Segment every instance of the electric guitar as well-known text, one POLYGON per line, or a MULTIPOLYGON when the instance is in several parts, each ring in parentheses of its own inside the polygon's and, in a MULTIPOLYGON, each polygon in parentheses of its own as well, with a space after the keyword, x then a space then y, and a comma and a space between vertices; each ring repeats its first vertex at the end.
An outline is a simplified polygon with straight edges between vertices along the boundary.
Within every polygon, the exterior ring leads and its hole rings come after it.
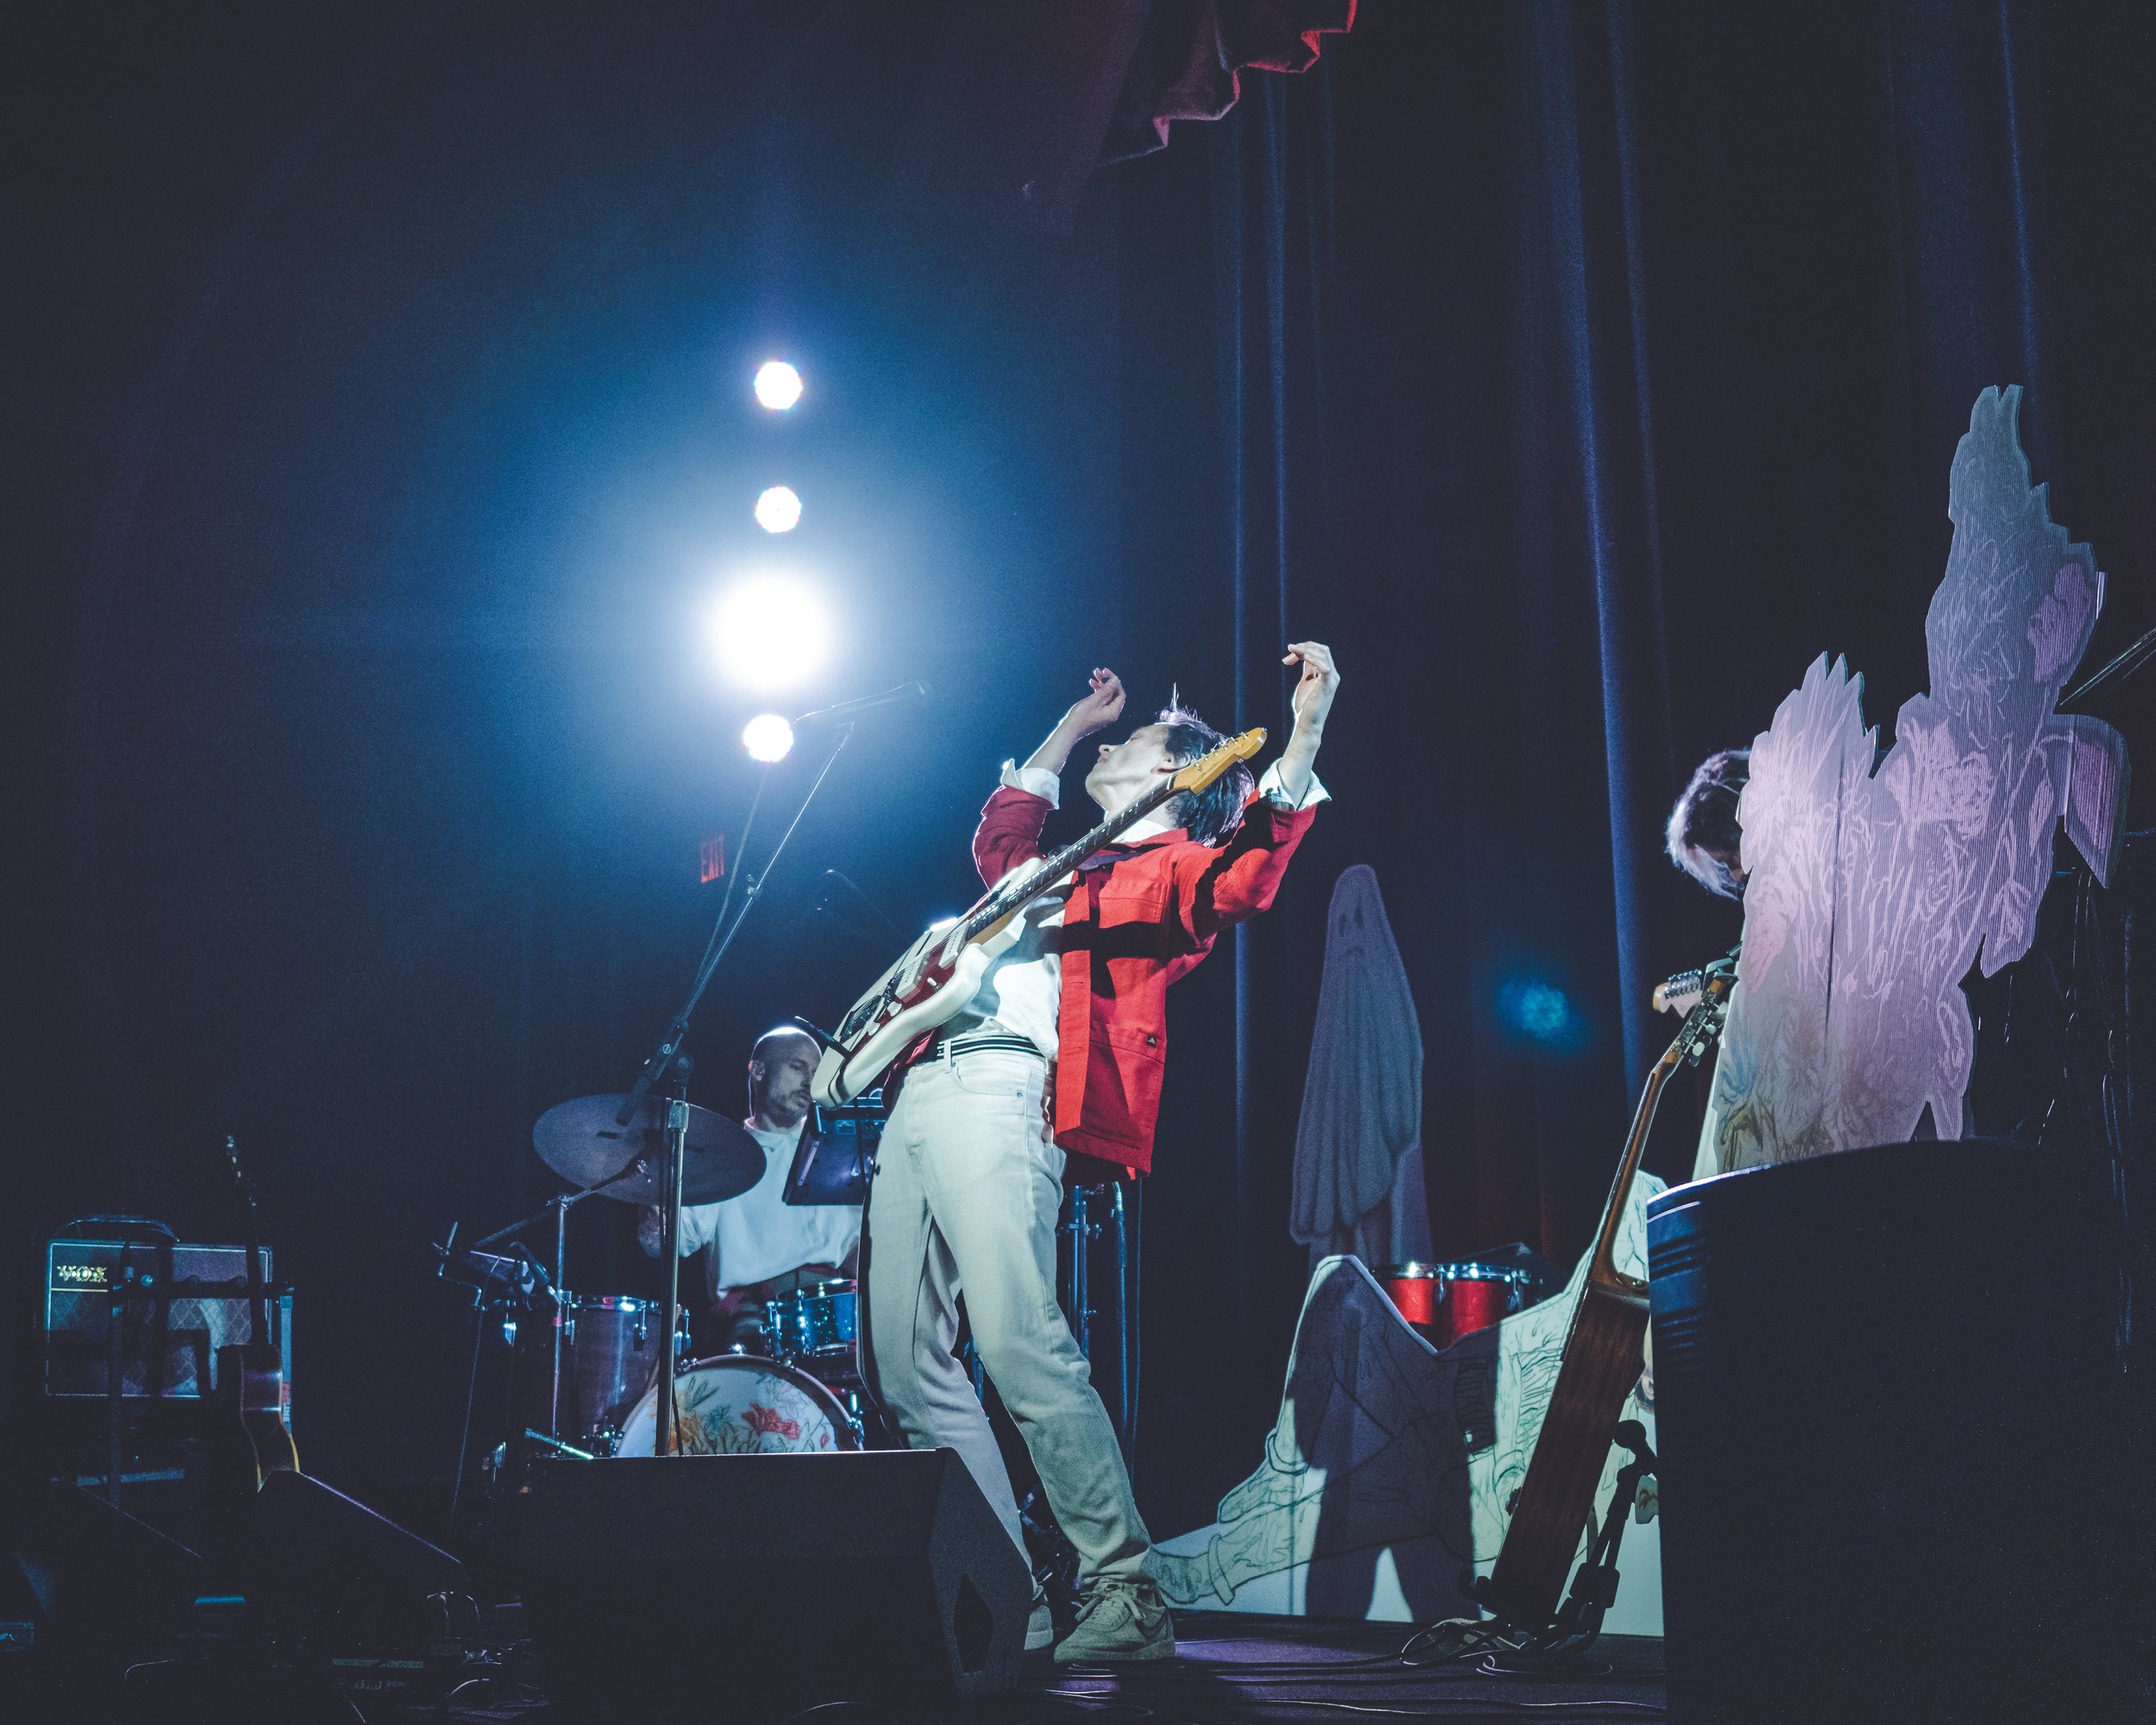
POLYGON ((1180 769, 1069 845, 1015 870, 956 920, 939 923, 923 933, 855 1004, 827 1041, 812 1087, 816 1101, 827 1108, 848 1105, 875 1084, 891 1063, 916 1038, 951 1020, 974 998, 990 964, 1014 944, 1024 932, 1019 913, 1062 882, 1087 861, 1174 796, 1205 789, 1234 765, 1255 757, 1265 743, 1265 731, 1252 728, 1180 769))
POLYGON ((271 1339, 253 1185, 241 1166, 234 1138, 225 1138, 225 1151, 241 1202, 248 1283, 249 1340, 217 1348, 215 1393, 220 1411, 210 1451, 213 1491, 229 1509, 236 1507, 259 1490, 267 1472, 299 1471, 295 1446, 284 1420, 285 1396, 281 1349, 271 1339))
POLYGON ((1516 1628, 1539 1632, 1552 1621, 1583 1540, 1626 1397, 1645 1366, 1643 1345, 1649 1320, 1649 1284, 1614 1268, 1614 1244, 1663 1088, 1680 1064, 1697 1063, 1721 1031, 1736 970, 1733 954, 1703 969, 1701 997, 1646 1082, 1595 1240, 1585 1283, 1564 1344, 1559 1371, 1495 1570, 1481 1590, 1482 1603, 1516 1628))

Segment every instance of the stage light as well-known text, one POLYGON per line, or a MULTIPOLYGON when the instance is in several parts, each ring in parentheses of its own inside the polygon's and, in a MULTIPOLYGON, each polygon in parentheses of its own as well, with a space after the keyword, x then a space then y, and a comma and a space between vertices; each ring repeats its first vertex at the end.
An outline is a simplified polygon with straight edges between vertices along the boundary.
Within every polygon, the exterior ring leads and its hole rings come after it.
POLYGON ((802 584, 782 576, 768 575, 743 579, 721 595, 711 614, 712 639, 722 668, 743 687, 755 690, 777 690, 803 681, 818 670, 829 649, 830 623, 819 599, 802 584))
POLYGON ((1570 1050, 1584 1042, 1586 1026, 1563 991, 1545 980, 1517 976, 1500 988, 1496 1003, 1501 1021, 1516 1035, 1553 1050, 1570 1050))
POLYGON ((745 749, 753 759, 767 764, 784 759, 793 747, 794 737, 793 727, 786 718, 777 714, 767 713, 753 718, 743 729, 743 740, 745 749))
POLYGON ((798 524, 802 511, 799 496, 789 487, 778 486, 765 489, 755 501, 754 511, 758 524, 769 533, 780 534, 790 531, 798 524))
POLYGON ((790 409, 799 398, 803 391, 802 379, 793 366, 783 361, 769 361, 761 367, 755 376, 754 387, 757 400, 768 410, 778 411, 790 409))

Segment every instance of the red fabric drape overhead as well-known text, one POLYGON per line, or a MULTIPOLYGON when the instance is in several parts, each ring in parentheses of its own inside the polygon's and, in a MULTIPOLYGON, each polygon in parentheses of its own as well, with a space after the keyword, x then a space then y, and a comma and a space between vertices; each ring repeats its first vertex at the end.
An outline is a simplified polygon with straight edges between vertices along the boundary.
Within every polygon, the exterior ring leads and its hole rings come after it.
POLYGON ((1357 0, 1165 0, 1150 7, 1100 155, 1104 165, 1164 147, 1173 120, 1217 120, 1228 112, 1240 96, 1240 75, 1245 69, 1299 74, 1318 61, 1323 36, 1351 29, 1357 0))
MULTIPOLYGON (((952 0, 925 54, 906 131, 899 143, 892 197, 912 223, 939 210, 968 233, 985 212, 1008 210, 1031 228, 1068 234, 1081 194, 1097 167, 1161 149, 1174 120, 1216 120, 1234 107, 1244 70, 1302 72, 1318 61, 1322 38, 1350 29, 1357 0, 1096 0, 1085 6, 1012 6, 1007 0, 952 0)), ((832 43, 887 28, 868 0, 837 0, 822 33, 832 43)))

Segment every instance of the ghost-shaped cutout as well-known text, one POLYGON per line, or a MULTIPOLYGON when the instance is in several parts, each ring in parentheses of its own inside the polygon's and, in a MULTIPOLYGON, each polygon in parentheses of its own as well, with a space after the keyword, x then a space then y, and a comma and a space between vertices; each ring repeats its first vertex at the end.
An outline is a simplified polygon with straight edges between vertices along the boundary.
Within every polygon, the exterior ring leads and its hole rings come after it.
POLYGON ((1296 1136, 1290 1223, 1293 1238, 1311 1246, 1313 1261, 1336 1252, 1351 1252, 1372 1264, 1427 1255, 1429 1235, 1420 1164, 1423 1049, 1411 989, 1372 869, 1357 864, 1338 876, 1327 913, 1327 941, 1311 1053, 1296 1136))

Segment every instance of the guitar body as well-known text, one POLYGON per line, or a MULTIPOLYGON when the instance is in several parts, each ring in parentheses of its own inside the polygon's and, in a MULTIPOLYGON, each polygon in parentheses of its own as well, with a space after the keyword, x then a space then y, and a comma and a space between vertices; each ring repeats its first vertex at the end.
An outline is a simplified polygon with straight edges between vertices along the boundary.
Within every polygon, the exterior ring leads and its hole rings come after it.
POLYGON ((1489 1584, 1486 1602, 1498 1615, 1519 1626, 1540 1625, 1554 1616, 1594 1512, 1595 1500, 1623 1406, 1645 1368, 1644 1345, 1650 1314, 1645 1299, 1597 1285, 1590 1276, 1568 1333, 1560 1369, 1497 1565, 1489 1584))
POLYGON ((216 1350, 217 1435, 210 1445, 210 1463, 214 1480, 212 1489, 222 1500, 238 1502, 253 1495, 272 1471, 300 1471, 293 1440, 284 1421, 282 1358, 275 1346, 251 1343, 226 1346, 216 1350))
POLYGON ((950 931, 931 929, 914 944, 842 1020, 839 1042, 824 1051, 811 1086, 815 1100, 824 1107, 845 1106, 873 1087, 900 1052, 919 1036, 952 1020, 974 999, 993 961, 1015 944, 1022 925, 1013 915, 994 936, 962 944, 947 964, 938 961, 950 931))

